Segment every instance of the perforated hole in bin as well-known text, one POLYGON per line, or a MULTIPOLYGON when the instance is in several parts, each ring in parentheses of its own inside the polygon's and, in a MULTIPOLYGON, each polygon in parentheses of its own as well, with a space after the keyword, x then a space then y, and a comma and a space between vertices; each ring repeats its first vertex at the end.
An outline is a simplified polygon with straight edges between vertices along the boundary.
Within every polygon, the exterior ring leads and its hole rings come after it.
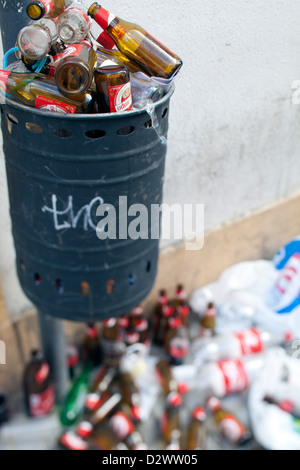
POLYGON ((63 294, 64 290, 64 287, 61 279, 57 279, 55 282, 55 287, 58 294, 63 294))
POLYGON ((73 136, 73 134, 72 130, 64 129, 55 129, 52 131, 55 136, 59 138, 69 138, 73 136))
POLYGON ((134 274, 130 274, 128 280, 129 285, 133 286, 135 283, 135 279, 133 275, 134 274))
POLYGON ((165 118, 167 116, 168 112, 168 108, 165 108, 164 112, 163 110, 162 118, 165 118))
POLYGON ((31 132, 34 133, 39 134, 43 132, 43 131, 42 127, 37 124, 29 122, 28 121, 25 125, 26 129, 31 132))
POLYGON ((87 137, 91 139, 98 139, 102 138, 106 135, 106 131, 98 129, 93 129, 95 130, 90 130, 85 133, 86 137, 87 137))
POLYGON ((151 271, 151 267, 152 267, 151 261, 148 261, 146 268, 146 272, 149 273, 151 271))
POLYGON ((131 134, 135 131, 135 127, 133 126, 126 126, 122 128, 117 131, 117 134, 120 136, 126 136, 131 134))
POLYGON ((144 127, 147 129, 153 128, 152 127, 152 121, 151 119, 149 120, 144 123, 144 127))
POLYGON ((113 279, 109 279, 108 281, 107 279, 106 286, 106 292, 109 296, 110 295, 113 293, 115 286, 115 281, 113 279))
POLYGON ((85 282, 82 282, 80 287, 81 295, 84 297, 86 297, 90 295, 90 284, 88 282, 84 281, 85 282))
POLYGON ((13 114, 9 113, 8 112, 7 117, 8 121, 11 122, 11 123, 16 125, 20 123, 19 122, 18 120, 13 114))
POLYGON ((40 275, 37 273, 35 273, 34 276, 34 281, 36 286, 38 287, 42 284, 42 280, 40 275))

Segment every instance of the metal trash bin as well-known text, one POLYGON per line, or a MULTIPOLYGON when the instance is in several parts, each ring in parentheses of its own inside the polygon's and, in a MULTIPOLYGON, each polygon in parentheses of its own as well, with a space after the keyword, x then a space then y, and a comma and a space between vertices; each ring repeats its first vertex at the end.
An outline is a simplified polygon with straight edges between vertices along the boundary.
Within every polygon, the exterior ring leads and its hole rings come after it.
POLYGON ((149 239, 100 240, 96 234, 97 219, 96 210, 100 204, 112 204, 119 211, 119 196, 127 196, 128 208, 133 204, 144 204, 151 215, 151 204, 161 204, 164 175, 168 121, 171 91, 155 105, 162 140, 153 127, 149 114, 145 110, 131 111, 121 114, 91 115, 63 115, 55 113, 45 113, 8 101, 1 105, 1 118, 13 233, 17 257, 17 271, 22 288, 31 301, 42 311, 56 317, 77 321, 103 320, 108 317, 122 315, 141 302, 147 295, 153 286, 157 271, 159 239, 151 239, 151 217, 149 216, 149 239))

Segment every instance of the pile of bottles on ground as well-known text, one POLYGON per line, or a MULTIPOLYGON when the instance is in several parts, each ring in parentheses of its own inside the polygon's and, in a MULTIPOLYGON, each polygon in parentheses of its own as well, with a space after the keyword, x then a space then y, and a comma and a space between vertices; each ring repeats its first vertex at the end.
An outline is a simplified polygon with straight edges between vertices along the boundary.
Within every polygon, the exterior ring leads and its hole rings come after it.
MULTIPOLYGON (((160 291, 156 306, 149 318, 141 306, 136 307, 128 315, 103 321, 100 327, 88 325, 84 340, 79 348, 69 347, 67 356, 71 385, 64 403, 59 409, 60 421, 63 428, 58 443, 61 448, 73 450, 147 450, 154 442, 146 442, 149 436, 143 435, 143 426, 148 422, 158 432, 157 439, 166 450, 207 450, 212 431, 218 438, 222 448, 248 448, 255 443, 251 432, 238 416, 224 408, 222 401, 224 397, 246 391, 264 363, 263 355, 258 353, 269 347, 280 344, 284 345, 290 340, 286 335, 276 336, 255 328, 224 336, 215 334, 218 311, 213 303, 208 304, 204 315, 200 318, 191 311, 183 285, 178 285, 171 300, 165 290, 160 291), (159 391, 145 413, 145 404, 154 384, 159 391), (152 366, 144 370, 142 365, 146 359, 154 359, 152 366), (184 368, 194 370, 196 365, 196 373, 179 373, 184 368), (141 350, 143 361, 138 360, 139 355, 127 353, 141 350), (131 357, 136 357, 136 363, 131 363, 131 357)), ((31 417, 44 416, 54 411, 55 397, 47 364, 36 351, 25 373, 25 393, 28 413, 31 417)), ((287 411, 297 420, 300 416, 292 406, 287 411)), ((280 406, 271 396, 266 396, 264 402, 280 406)))
POLYGON ((70 0, 31 0, 26 10, 31 22, 19 32, 16 42, 17 46, 6 53, 14 52, 18 60, 7 66, 5 61, 0 74, 0 88, 6 97, 19 101, 28 106, 46 111, 75 114, 115 113, 144 108, 149 103, 155 103, 165 95, 182 65, 182 60, 141 27, 120 19, 95 2, 87 9, 70 0), (95 36, 92 26, 101 27, 95 36))

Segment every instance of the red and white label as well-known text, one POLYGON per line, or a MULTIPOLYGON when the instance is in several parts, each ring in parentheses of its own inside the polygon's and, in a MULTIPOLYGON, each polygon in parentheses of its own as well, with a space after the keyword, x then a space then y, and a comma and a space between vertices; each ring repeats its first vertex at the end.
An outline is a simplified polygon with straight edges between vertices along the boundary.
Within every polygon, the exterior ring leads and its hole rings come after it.
POLYGON ((89 327, 87 331, 87 337, 91 339, 94 339, 98 337, 98 333, 97 328, 93 326, 94 327, 89 327))
POLYGON ((0 70, 0 90, 4 91, 5 93, 7 90, 7 81, 9 76, 11 72, 12 71, 0 70))
POLYGON ((169 353, 171 357, 178 359, 182 359, 186 357, 188 353, 189 349, 189 343, 187 339, 183 338, 176 337, 170 341, 169 348, 169 353))
POLYGON ((65 114, 75 114, 76 110, 76 106, 67 104, 54 99, 38 95, 37 95, 35 104, 35 108, 44 110, 45 111, 53 112, 57 112, 65 114))
POLYGON ((101 7, 97 12, 95 16, 95 20, 104 30, 107 29, 107 28, 115 18, 115 15, 105 9, 101 7))
POLYGON ((108 88, 110 108, 111 113, 116 112, 117 113, 130 110, 132 107, 132 100, 131 87, 130 82, 123 85, 113 86, 109 86, 108 88))
POLYGON ((232 415, 229 414, 222 420, 221 425, 221 430, 224 436, 231 442, 235 444, 241 439, 244 434, 246 430, 244 426, 232 415))
POLYGON ((48 377, 50 372, 50 369, 48 364, 47 363, 43 363, 39 371, 36 373, 35 377, 37 382, 40 383, 44 382, 48 377))
POLYGON ((79 56, 82 50, 84 44, 88 45, 90 48, 92 47, 87 41, 72 45, 66 48, 65 51, 62 52, 59 59, 61 60, 67 57, 72 56, 79 56))
POLYGON ((252 329, 246 330, 242 332, 235 333, 235 336, 239 342, 241 350, 241 354, 245 356, 255 354, 263 351, 264 348, 260 333, 257 329, 253 328, 252 329))
POLYGON ((80 437, 73 433, 74 432, 68 431, 70 432, 67 432, 61 436, 60 441, 65 447, 71 450, 79 451, 84 450, 88 450, 88 444, 81 439, 80 437))
POLYGON ((85 405, 86 408, 91 411, 94 411, 100 406, 101 402, 101 398, 98 394, 94 393, 90 393, 86 398, 85 405))
POLYGON ((88 438, 92 433, 93 431, 93 426, 90 422, 86 421, 83 421, 78 425, 77 430, 78 435, 84 439, 88 438))
POLYGON ((96 41, 104 47, 104 48, 109 49, 114 49, 112 48, 116 45, 115 44, 113 40, 108 34, 106 31, 103 31, 99 36, 96 41))
POLYGON ((110 424, 113 430, 117 436, 120 440, 123 440, 134 431, 134 426, 133 424, 126 414, 122 412, 116 412, 110 420, 110 424))
POLYGON ((248 376, 244 364, 240 360, 236 359, 237 360, 226 360, 218 362, 217 365, 222 373, 226 395, 241 392, 247 389, 249 384, 248 376))
POLYGON ((138 343, 140 338, 138 333, 136 332, 127 332, 126 337, 125 335, 125 340, 128 345, 132 345, 138 343))
POLYGON ((46 391, 39 394, 31 394, 29 397, 29 402, 30 412, 31 416, 36 417, 40 417, 48 415, 53 409, 55 405, 55 393, 53 387, 49 387, 46 391))

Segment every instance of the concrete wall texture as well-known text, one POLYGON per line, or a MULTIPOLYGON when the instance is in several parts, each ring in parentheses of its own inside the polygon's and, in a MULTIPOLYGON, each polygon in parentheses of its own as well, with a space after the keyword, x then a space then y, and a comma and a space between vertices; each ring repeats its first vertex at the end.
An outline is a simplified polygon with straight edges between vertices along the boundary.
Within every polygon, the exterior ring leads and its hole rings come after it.
MULTIPOLYGON (((300 106, 292 103, 292 83, 300 79, 300 39, 299 28, 300 4, 298 0, 226 0, 203 0, 199 2, 188 0, 138 0, 108 0, 103 6, 123 18, 141 25, 183 58, 184 66, 176 81, 176 91, 172 99, 165 187, 165 202, 169 204, 180 203, 205 203, 205 230, 241 217, 266 205, 288 197, 299 189, 300 179, 300 106)), ((29 304, 20 291, 15 274, 3 155, 0 154, 0 271, 9 312, 14 315, 26 310, 29 304)), ((86 7, 92 1, 82 0, 86 7)))

